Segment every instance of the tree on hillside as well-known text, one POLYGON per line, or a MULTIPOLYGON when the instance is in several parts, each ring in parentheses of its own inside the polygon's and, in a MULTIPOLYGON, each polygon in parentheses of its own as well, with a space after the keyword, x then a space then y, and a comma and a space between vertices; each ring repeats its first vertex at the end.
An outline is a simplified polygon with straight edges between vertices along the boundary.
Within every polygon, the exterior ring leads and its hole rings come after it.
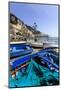
POLYGON ((37 26, 36 22, 34 22, 33 29, 36 30, 37 30, 37 26))

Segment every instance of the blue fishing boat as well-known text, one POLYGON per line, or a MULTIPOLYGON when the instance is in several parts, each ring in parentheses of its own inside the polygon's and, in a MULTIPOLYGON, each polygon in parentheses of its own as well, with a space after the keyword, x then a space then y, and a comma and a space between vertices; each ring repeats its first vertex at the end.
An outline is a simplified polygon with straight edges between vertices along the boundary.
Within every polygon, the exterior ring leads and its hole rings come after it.
POLYGON ((50 70, 54 70, 58 71, 59 67, 59 60, 58 56, 55 55, 51 53, 49 53, 45 51, 40 51, 42 52, 33 53, 35 54, 25 55, 25 56, 14 59, 11 61, 10 60, 10 64, 12 68, 12 69, 16 70, 15 69, 24 64, 31 61, 31 59, 32 59, 37 62, 41 65, 43 65, 50 69, 50 70))
POLYGON ((16 41, 15 43, 11 43, 10 46, 10 55, 11 59, 13 57, 15 57, 28 54, 31 53, 32 53, 33 50, 31 46, 26 44, 27 43, 22 43, 18 42, 18 44, 16 41))
POLYGON ((51 85, 49 86, 54 85, 58 85, 59 84, 59 80, 58 73, 54 71, 55 72, 51 72, 49 69, 38 64, 33 60, 31 60, 31 61, 27 67, 23 68, 16 72, 18 73, 16 75, 14 79, 14 76, 13 78, 11 74, 9 80, 10 84, 9 82, 9 87, 23 87, 34 86, 38 85, 36 86, 47 86, 51 85))
POLYGON ((14 79, 12 76, 12 72, 10 75, 10 79, 9 77, 10 81, 9 87, 21 87, 26 86, 24 87, 29 86, 36 86, 34 85, 41 86, 46 86, 47 84, 47 86, 51 85, 49 86, 54 85, 58 85, 59 83, 59 73, 58 75, 59 72, 58 67, 59 69, 58 65, 51 61, 39 52, 37 53, 33 53, 35 54, 28 55, 21 57, 18 58, 14 60, 14 58, 11 62, 10 60, 10 66, 13 68, 11 69, 15 71, 16 68, 17 72, 14 79), (54 70, 49 68, 52 68, 50 67, 54 68, 54 70), (51 67, 48 66, 51 65, 51 67), (26 64, 27 63, 29 64, 26 64))
POLYGON ((38 51, 38 54, 44 56, 42 57, 48 58, 53 64, 53 62, 59 66, 59 53, 53 50, 53 48, 47 48, 43 50, 42 49, 39 53, 38 51))

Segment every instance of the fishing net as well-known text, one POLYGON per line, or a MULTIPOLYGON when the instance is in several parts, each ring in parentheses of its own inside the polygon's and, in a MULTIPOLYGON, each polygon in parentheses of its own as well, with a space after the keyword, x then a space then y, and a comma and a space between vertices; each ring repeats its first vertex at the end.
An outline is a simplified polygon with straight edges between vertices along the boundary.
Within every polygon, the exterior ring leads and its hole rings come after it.
POLYGON ((12 77, 12 75, 10 75, 9 83, 9 87, 18 87, 31 86, 45 86, 54 85, 58 85, 59 83, 59 76, 58 72, 54 71, 51 71, 47 68, 38 64, 38 63, 31 59, 31 62, 29 63, 30 64, 25 67, 21 69, 17 72, 15 77, 12 77))

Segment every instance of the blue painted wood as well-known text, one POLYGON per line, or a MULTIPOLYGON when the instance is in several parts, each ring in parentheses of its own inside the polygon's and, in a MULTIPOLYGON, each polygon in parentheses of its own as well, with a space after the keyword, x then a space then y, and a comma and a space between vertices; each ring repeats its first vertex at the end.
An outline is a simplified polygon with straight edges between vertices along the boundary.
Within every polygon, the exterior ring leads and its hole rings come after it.
POLYGON ((10 57, 14 57, 23 55, 27 54, 32 53, 33 50, 31 46, 30 45, 22 44, 10 44, 10 50, 11 48, 10 53, 10 57))
MULTIPOLYGON (((48 65, 51 64, 54 68, 59 69, 58 65, 51 61, 50 58, 44 56, 44 54, 39 52, 38 54, 38 52, 33 54, 28 55, 15 59, 16 60, 12 62, 11 65, 14 69, 18 67, 20 65, 30 61, 31 59, 37 56, 38 56, 38 57, 43 59, 43 61, 48 63, 48 65)), ((45 54, 46 54, 46 53, 45 52, 45 54)))
POLYGON ((20 58, 18 58, 14 60, 11 62, 10 61, 10 65, 12 66, 12 69, 14 69, 23 64, 31 60, 29 59, 31 58, 29 54, 28 56, 24 56, 20 58))

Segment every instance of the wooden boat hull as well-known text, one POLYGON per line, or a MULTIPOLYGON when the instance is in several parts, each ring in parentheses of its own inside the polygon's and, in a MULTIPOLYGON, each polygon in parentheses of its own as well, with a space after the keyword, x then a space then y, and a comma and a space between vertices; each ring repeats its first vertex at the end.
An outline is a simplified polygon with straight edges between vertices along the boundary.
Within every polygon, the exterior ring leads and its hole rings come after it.
POLYGON ((35 57, 37 59, 37 62, 41 63, 41 60, 42 60, 42 62, 46 63, 48 68, 54 67, 55 70, 59 70, 59 67, 58 64, 56 63, 55 62, 57 62, 58 59, 58 57, 55 56, 55 55, 51 54, 51 56, 53 56, 55 58, 56 61, 54 62, 54 61, 52 62, 51 58, 53 59, 52 57, 48 57, 48 56, 46 57, 45 55, 48 54, 47 52, 44 51, 44 52, 41 51, 41 52, 37 52, 38 53, 30 54, 30 55, 26 55, 22 57, 17 58, 17 59, 10 61, 10 65, 11 65, 12 69, 15 69, 18 68, 20 66, 28 62, 30 62, 32 58, 33 60, 35 60, 35 57), (51 67, 49 67, 49 64, 51 67), (45 53, 44 53, 45 52, 45 53))
POLYGON ((13 57, 15 57, 28 54, 31 53, 32 53, 33 50, 31 46, 30 45, 22 44, 10 44, 11 52, 10 50, 10 55, 11 59, 13 57))

